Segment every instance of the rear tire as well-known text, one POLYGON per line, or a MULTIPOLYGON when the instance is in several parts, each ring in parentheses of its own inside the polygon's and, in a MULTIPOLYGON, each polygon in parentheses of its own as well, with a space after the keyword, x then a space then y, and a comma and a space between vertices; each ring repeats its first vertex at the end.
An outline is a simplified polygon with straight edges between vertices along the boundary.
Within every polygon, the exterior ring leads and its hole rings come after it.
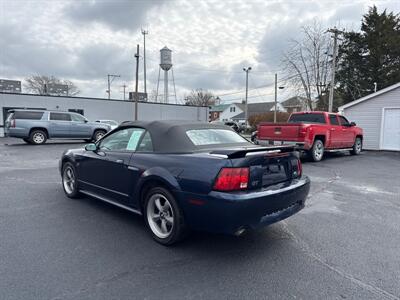
POLYGON ((65 193, 67 197, 72 198, 78 198, 80 195, 78 188, 78 186, 77 175, 76 170, 73 164, 69 162, 67 162, 63 165, 62 170, 62 185, 65 193))
POLYGON ((30 133, 30 137, 29 140, 32 144, 39 145, 43 144, 46 142, 47 138, 47 134, 45 131, 37 129, 38 130, 34 130, 30 133))
POLYGON ((95 130, 95 131, 93 135, 93 141, 96 142, 103 137, 106 133, 106 131, 102 130, 95 130))
POLYGON ((154 187, 146 195, 143 213, 146 224, 154 240, 163 245, 169 246, 182 240, 187 235, 187 227, 185 223, 183 214, 177 202, 172 194, 166 189, 162 187, 154 187))
POLYGON ((361 153, 362 149, 362 139, 359 137, 358 136, 355 140, 354 144, 352 148, 354 148, 349 152, 353 155, 359 155, 361 153))
POLYGON ((324 145, 322 141, 318 139, 316 140, 315 140, 313 145, 309 152, 309 154, 311 158, 314 162, 318 162, 322 160, 324 155, 324 145))

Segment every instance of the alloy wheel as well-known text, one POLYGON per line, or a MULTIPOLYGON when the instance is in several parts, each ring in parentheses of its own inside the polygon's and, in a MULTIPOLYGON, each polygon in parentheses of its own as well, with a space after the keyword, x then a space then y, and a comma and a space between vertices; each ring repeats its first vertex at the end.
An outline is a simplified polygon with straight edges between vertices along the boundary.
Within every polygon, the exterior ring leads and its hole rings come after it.
POLYGON ((64 188, 67 193, 67 194, 71 194, 74 192, 75 186, 75 177, 74 170, 69 166, 68 166, 64 169, 63 176, 63 182, 64 188))
POLYGON ((314 155, 317 160, 321 160, 323 155, 324 150, 322 142, 317 142, 316 146, 314 150, 314 155))
POLYGON ((147 209, 147 220, 151 230, 158 237, 162 239, 167 238, 171 233, 173 229, 174 225, 174 215, 172 207, 170 203, 166 197, 162 194, 156 193, 151 196, 148 202, 147 209))
POLYGON ((40 132, 36 132, 35 134, 34 132, 33 138, 32 138, 34 142, 34 143, 39 144, 43 143, 45 139, 45 138, 44 134, 40 132))
POLYGON ((105 134, 102 132, 97 132, 95 136, 95 140, 97 141, 102 138, 105 134))
POLYGON ((361 152, 362 147, 362 143, 360 139, 359 138, 356 140, 355 151, 357 154, 361 152))

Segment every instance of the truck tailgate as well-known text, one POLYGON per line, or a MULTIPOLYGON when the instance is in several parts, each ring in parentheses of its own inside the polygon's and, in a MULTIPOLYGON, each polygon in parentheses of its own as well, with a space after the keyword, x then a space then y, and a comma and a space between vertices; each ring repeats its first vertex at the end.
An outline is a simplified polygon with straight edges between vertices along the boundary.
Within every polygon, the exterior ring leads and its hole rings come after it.
POLYGON ((300 131, 303 126, 300 124, 292 123, 294 124, 282 123, 261 123, 258 127, 258 136, 257 136, 259 140, 263 140, 286 141, 299 141, 300 135, 300 131))

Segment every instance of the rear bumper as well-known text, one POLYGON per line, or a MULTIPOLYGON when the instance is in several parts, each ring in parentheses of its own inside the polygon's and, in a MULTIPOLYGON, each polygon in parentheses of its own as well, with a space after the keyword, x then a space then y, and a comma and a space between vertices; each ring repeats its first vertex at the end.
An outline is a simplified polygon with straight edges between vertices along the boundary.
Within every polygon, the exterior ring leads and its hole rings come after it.
POLYGON ((272 186, 264 190, 254 192, 228 193, 213 191, 206 197, 192 194, 185 196, 185 215, 189 224, 193 229, 221 233, 234 234, 240 229, 256 229, 282 220, 298 212, 304 207, 306 198, 310 188, 310 179, 304 175, 301 179, 295 180, 289 183, 272 186), (190 199, 200 200, 195 203, 204 203, 201 205, 192 205, 190 199))
POLYGON ((24 138, 29 138, 29 131, 28 131, 24 128, 8 128, 4 130, 5 136, 9 137, 24 138))
POLYGON ((304 142, 291 141, 287 140, 257 140, 260 145, 266 146, 273 145, 277 146, 284 145, 288 145, 295 146, 296 149, 301 150, 307 150, 310 148, 308 144, 304 142))

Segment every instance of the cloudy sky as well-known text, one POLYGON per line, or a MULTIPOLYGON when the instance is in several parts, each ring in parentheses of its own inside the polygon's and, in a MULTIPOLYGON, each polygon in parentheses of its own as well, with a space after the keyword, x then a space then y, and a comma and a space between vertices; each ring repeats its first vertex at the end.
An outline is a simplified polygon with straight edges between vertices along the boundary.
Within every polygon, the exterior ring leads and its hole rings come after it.
MULTIPOLYGON (((64 0, 44 1, 0 0, 0 78, 21 79, 33 74, 52 75, 73 81, 81 91, 81 96, 106 97, 107 74, 118 74, 122 76, 112 83, 112 98, 122 99, 122 85, 127 84, 129 90, 133 90, 135 64, 134 55, 138 42, 142 48, 143 37, 140 32, 141 26, 148 30, 146 42, 148 93, 156 89, 158 76, 159 50, 165 45, 172 49, 175 79, 178 101, 192 89, 201 88, 210 90, 226 102, 235 102, 244 97, 245 75, 241 68, 252 66, 249 82, 250 87, 266 86, 258 89, 252 89, 249 94, 249 102, 273 101, 272 85, 274 73, 282 74, 280 62, 282 52, 287 48, 289 39, 299 37, 301 25, 309 24, 317 18, 326 28, 335 26, 358 30, 362 16, 374 3, 380 11, 386 8, 390 11, 400 12, 400 1, 256 1, 225 1, 181 0, 172 1, 100 0, 64 0)), ((143 90, 143 57, 140 62, 140 90, 143 90)), ((280 95, 281 100, 292 93, 286 88, 280 95)))

